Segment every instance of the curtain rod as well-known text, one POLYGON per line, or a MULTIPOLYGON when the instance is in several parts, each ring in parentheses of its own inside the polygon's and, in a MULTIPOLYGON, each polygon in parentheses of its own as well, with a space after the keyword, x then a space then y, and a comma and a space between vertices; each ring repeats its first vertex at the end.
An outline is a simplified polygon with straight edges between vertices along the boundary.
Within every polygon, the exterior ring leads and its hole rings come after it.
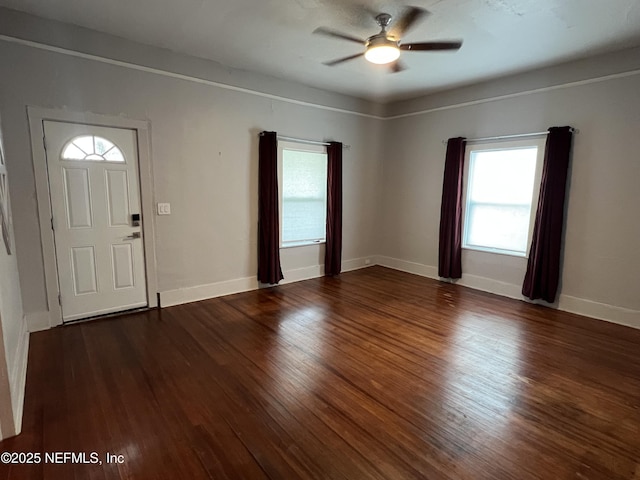
POLYGON ((325 146, 329 146, 330 144, 331 143, 318 141, 297 138, 293 137, 283 136, 278 135, 277 138, 279 140, 296 142, 297 143, 301 143, 315 145, 325 146))
MULTIPOLYGON (((277 140, 288 141, 298 143, 314 145, 325 146, 329 146, 330 144, 329 142, 325 142, 298 138, 286 136, 277 135, 277 140)), ((349 149, 352 147, 349 145, 343 144, 343 149, 349 149)))
MULTIPOLYGON (((548 130, 543 132, 539 132, 519 134, 507 135, 487 137, 483 137, 470 139, 466 139, 466 143, 483 141, 498 140, 510 139, 517 138, 521 138, 537 136, 545 136, 549 134, 548 130)), ((577 134, 579 131, 575 128, 571 128, 570 131, 577 134)), ((443 140, 442 143, 447 144, 448 140, 443 140)))

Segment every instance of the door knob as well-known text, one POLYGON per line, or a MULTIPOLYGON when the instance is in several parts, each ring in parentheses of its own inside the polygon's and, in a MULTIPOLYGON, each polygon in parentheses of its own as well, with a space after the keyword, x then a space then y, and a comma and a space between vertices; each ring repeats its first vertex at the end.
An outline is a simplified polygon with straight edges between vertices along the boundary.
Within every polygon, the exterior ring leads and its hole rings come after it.
POLYGON ((130 240, 137 239, 141 238, 141 233, 139 232, 133 232, 132 234, 126 237, 125 236, 125 240, 130 240))

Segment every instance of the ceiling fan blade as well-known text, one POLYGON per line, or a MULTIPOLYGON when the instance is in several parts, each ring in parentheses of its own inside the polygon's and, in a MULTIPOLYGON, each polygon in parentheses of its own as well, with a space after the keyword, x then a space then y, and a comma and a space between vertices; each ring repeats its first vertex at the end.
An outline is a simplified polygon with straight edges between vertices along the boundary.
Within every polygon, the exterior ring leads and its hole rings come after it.
POLYGON ((432 42, 410 43, 400 45, 400 50, 413 51, 427 51, 450 50, 458 50, 462 45, 462 41, 449 41, 447 42, 432 42))
POLYGON ((418 7, 407 7, 400 18, 395 23, 392 27, 390 33, 393 36, 397 39, 402 38, 417 22, 425 17, 430 13, 426 10, 418 7))
POLYGON ((400 60, 396 60, 396 61, 389 64, 390 72, 391 73, 397 73, 407 69, 406 65, 402 62, 400 60))
POLYGON ((324 62, 323 61, 324 65, 330 66, 334 66, 341 63, 357 58, 364 55, 364 53, 357 53, 359 54, 352 55, 338 59, 332 61, 324 62))
POLYGON ((320 27, 315 29, 313 33, 315 34, 319 34, 332 37, 334 38, 338 38, 356 43, 363 45, 366 43, 365 40, 352 36, 348 34, 341 33, 325 27, 320 27))

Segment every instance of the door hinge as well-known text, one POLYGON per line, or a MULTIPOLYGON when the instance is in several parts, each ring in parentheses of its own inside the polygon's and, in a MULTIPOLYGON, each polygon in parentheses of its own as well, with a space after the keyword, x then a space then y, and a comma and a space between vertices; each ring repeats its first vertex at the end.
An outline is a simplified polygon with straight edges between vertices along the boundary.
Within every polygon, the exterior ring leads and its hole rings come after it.
POLYGON ((61 300, 61 294, 58 294, 58 302, 60 306, 62 305, 61 300))
POLYGON ((45 152, 47 151, 47 144, 46 137, 47 136, 43 135, 43 144, 45 152))
POLYGON ((51 229, 54 230, 55 230, 54 223, 54 219, 52 215, 51 220, 51 229))

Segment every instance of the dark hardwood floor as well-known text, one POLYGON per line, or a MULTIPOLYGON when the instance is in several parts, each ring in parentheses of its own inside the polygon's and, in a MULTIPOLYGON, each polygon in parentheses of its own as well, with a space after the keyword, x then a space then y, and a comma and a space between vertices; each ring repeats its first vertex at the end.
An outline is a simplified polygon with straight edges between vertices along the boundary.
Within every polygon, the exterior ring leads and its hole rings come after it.
POLYGON ((389 479, 640 479, 640 331, 503 298, 375 266, 330 279, 318 279, 186 305, 53 329, 31 335, 23 434, 0 443, 0 451, 41 453, 42 463, 31 465, 0 465, 0 479, 389 479), (45 452, 86 452, 96 452, 103 464, 45 463, 45 452), (122 456, 123 463, 106 463, 106 452, 122 456))

